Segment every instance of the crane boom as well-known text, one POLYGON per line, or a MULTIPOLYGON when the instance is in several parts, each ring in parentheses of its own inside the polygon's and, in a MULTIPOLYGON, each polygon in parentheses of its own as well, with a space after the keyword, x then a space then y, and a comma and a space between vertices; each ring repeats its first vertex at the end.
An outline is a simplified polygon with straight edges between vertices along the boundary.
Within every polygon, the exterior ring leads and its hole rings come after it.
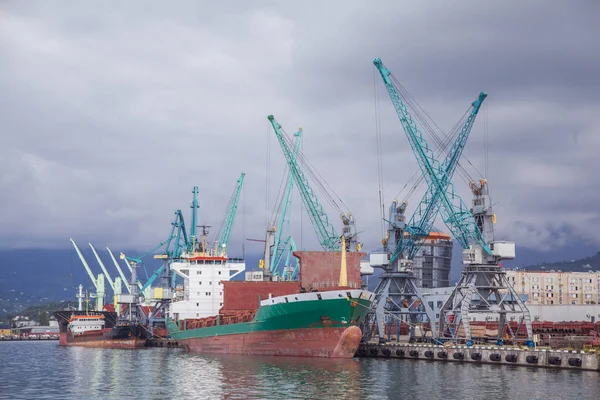
POLYGON ((433 186, 440 196, 442 217, 445 223, 462 247, 468 249, 470 238, 481 247, 488 254, 492 253, 480 230, 476 225, 472 214, 460 196, 455 192, 453 184, 448 181, 446 186, 443 177, 445 172, 440 163, 436 158, 426 139, 416 125, 405 104, 402 100, 391 78, 392 74, 383 64, 380 59, 376 59, 372 62, 378 68, 395 109, 412 149, 415 154, 424 176, 429 186, 433 186))
POLYGON ((89 277, 93 284, 96 290, 96 311, 101 311, 103 308, 104 296, 105 292, 104 275, 100 273, 96 279, 93 274, 83 255, 74 240, 71 237, 70 239, 79 257, 87 272, 89 277))
POLYGON ((198 187, 194 186, 192 191, 193 195, 193 199, 191 207, 192 209, 192 219, 190 233, 190 241, 188 249, 189 252, 193 252, 196 248, 197 242, 197 225, 198 225, 197 221, 198 207, 199 209, 198 202, 198 187))
MULTIPOLYGON (((287 183, 282 202, 282 208, 275 234, 275 239, 270 267, 272 274, 278 266, 286 247, 279 248, 281 240, 283 225, 289 213, 290 207, 290 199, 293 186, 293 176, 291 168, 289 168, 287 183)), ((295 163, 300 147, 302 132, 302 127, 294 135, 296 139, 294 147, 293 160, 295 163)))
POLYGON ((78 255, 88 274, 96 289, 97 291, 99 288, 96 281, 96 277, 94 276, 92 271, 80 250, 75 241, 72 238, 70 239, 78 255))
MULTIPOLYGON (((106 248, 121 278, 121 282, 127 282, 127 279, 124 274, 115 257, 111 250, 107 247, 106 248)), ((129 285, 125 284, 126 290, 131 293, 129 285)), ((138 285, 141 289, 141 284, 138 280, 138 285)), ((128 266, 130 268, 129 263, 128 266)))
POLYGON ((236 187, 234 191, 226 217, 224 226, 218 240, 218 245, 223 248, 218 251, 226 250, 232 229, 234 222, 239 200, 244 179, 245 175, 245 172, 242 172, 239 179, 237 180, 236 187))
MULTIPOLYGON (((402 255, 409 259, 413 259, 421 246, 422 240, 428 236, 432 228, 439 209, 441 193, 436 186, 430 185, 420 201, 406 228, 408 235, 401 235, 397 246, 391 259, 392 262, 402 255)), ((441 181, 442 186, 446 188, 451 181, 473 126, 475 120, 481 106, 488 94, 484 92, 480 92, 478 99, 471 104, 472 108, 463 126, 452 145, 445 158, 442 164, 443 175, 441 181)))
POLYGON ((92 250, 94 255, 102 270, 107 279, 108 282, 112 289, 114 294, 120 294, 121 292, 121 278, 117 277, 113 280, 109 274, 105 266, 102 261, 93 245, 90 243, 88 243, 92 250))
POLYGON ((310 219, 322 247, 327 251, 338 251, 340 248, 340 236, 336 231, 315 194, 302 170, 297 163, 287 143, 282 130, 282 126, 275 120, 273 115, 269 115, 268 118, 274 130, 287 162, 306 208, 310 219))

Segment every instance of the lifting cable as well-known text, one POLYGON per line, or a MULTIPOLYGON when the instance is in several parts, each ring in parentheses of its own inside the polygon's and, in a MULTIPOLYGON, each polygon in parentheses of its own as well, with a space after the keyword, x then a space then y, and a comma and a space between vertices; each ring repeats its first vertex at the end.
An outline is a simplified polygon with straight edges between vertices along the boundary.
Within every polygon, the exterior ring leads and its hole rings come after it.
MULTIPOLYGON (((437 147, 436 151, 434 151, 438 160, 446 153, 464 125, 471 112, 471 105, 467 110, 462 117, 454 126, 448 134, 445 134, 420 105, 410 94, 397 80, 392 74, 391 77, 395 87, 414 117, 420 124, 425 132, 432 138, 437 147), (438 132, 443 136, 441 138, 438 132)), ((421 171, 417 171, 402 188, 395 197, 400 196, 406 188, 410 186, 405 198, 407 201, 411 198, 424 181, 424 177, 421 171)), ((468 183, 473 179, 460 162, 457 165, 458 174, 468 183)), ((474 168, 477 173, 481 174, 466 156, 462 153, 461 158, 474 168)), ((484 139, 487 147, 487 121, 484 127, 484 139)), ((486 117, 487 111, 487 102, 484 106, 484 118, 486 117)), ((486 154, 486 169, 487 167, 487 152, 486 154)))
POLYGON ((373 67, 374 104, 375 118, 375 133, 376 137, 377 159, 378 178, 379 200, 379 205, 381 212, 380 224, 381 226, 381 237, 385 236, 385 225, 384 221, 385 217, 384 184, 384 181, 382 155, 382 142, 379 105, 380 105, 379 98, 379 94, 377 81, 378 81, 377 71, 373 67))

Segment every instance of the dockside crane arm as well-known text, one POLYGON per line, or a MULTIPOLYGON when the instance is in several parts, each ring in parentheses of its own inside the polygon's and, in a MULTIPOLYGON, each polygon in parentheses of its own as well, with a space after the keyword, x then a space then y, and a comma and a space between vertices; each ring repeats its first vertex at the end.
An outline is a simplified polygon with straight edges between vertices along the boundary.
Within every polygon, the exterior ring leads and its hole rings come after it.
POLYGON ((121 280, 118 276, 113 281, 101 259, 93 245, 90 243, 88 243, 92 250, 94 255, 102 270, 107 279, 108 282, 112 289, 114 294, 120 294, 121 292, 121 280))
POLYGON ((219 253, 226 252, 227 247, 231 233, 234 223, 243 184, 245 176, 245 172, 242 172, 239 179, 238 179, 232 196, 229 205, 224 223, 223 228, 218 238, 217 243, 220 248, 218 249, 219 253))
MULTIPOLYGON (((79 257, 87 272, 89 277, 97 291, 102 291, 103 293, 104 287, 100 287, 100 286, 97 280, 88 264, 76 243, 71 237, 70 240, 72 243, 79 257)), ((103 274, 99 274, 99 276, 101 275, 103 274)))
MULTIPOLYGON (((281 211, 275 233, 275 237, 272 258, 271 257, 270 268, 273 274, 278 267, 286 248, 285 244, 280 248, 284 222, 288 220, 291 206, 291 195, 293 187, 293 183, 294 179, 291 168, 288 168, 287 184, 282 201, 281 211)), ((294 135, 295 138, 294 151, 292 156, 293 162, 296 162, 297 156, 300 149, 302 134, 302 128, 301 127, 294 135)))
POLYGON ((298 276, 299 268, 299 261, 297 257, 293 256, 293 253, 298 250, 297 249, 295 242, 291 236, 290 236, 286 242, 286 246, 288 250, 285 263, 285 267, 289 267, 292 257, 295 259, 295 264, 294 271, 292 272, 290 280, 296 280, 298 276))
POLYGON ((401 97, 398 90, 394 84, 391 72, 385 67, 379 58, 372 61, 379 71, 403 128, 423 174, 429 186, 434 188, 433 193, 439 192, 442 216, 445 224, 463 248, 468 248, 470 238, 488 254, 492 253, 480 230, 476 225, 472 214, 460 196, 456 193, 453 185, 449 180, 446 184, 443 178, 445 173, 441 163, 436 158, 433 151, 417 126, 401 97))
MULTIPOLYGON (((121 278, 122 282, 128 282, 128 281, 117 261, 114 255, 111 250, 107 247, 106 248, 121 278)), ((130 285, 126 284, 125 287, 128 292, 131 293, 130 285)), ((138 281, 137 284, 140 289, 142 287, 141 282, 138 281)), ((127 264, 130 269, 132 267, 128 264, 127 264)))
POLYGON ((323 249, 327 251, 340 251, 340 237, 331 223, 316 195, 313 191, 308 181, 288 145, 283 132, 282 127, 275 119, 272 114, 268 118, 274 130, 291 173, 298 188, 300 194, 318 238, 323 249))
POLYGON ((191 253, 195 251, 197 247, 197 229, 198 225, 197 218, 199 205, 198 204, 198 187, 194 186, 192 191, 193 195, 193 198, 191 206, 192 210, 192 218, 190 230, 190 239, 189 244, 186 250, 191 253))
MULTIPOLYGON (((393 261, 403 254, 407 258, 413 260, 422 244, 422 240, 428 236, 432 228, 439 211, 441 193, 435 185, 429 185, 426 192, 418 204, 415 211, 408 223, 410 234, 402 237, 392 257, 393 261)), ((441 185, 448 189, 448 183, 451 182, 468 139, 480 108, 487 95, 485 92, 481 92, 478 97, 471 105, 471 109, 464 123, 441 165, 443 173, 441 177, 441 185)))

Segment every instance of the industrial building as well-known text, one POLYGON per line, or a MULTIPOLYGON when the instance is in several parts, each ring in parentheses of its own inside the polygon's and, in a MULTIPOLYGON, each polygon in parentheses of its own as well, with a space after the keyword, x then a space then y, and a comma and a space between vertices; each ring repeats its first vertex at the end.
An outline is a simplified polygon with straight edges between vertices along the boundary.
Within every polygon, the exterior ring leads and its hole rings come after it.
POLYGON ((419 250, 419 253, 415 256, 413 264, 413 270, 418 287, 425 288, 433 288, 446 287, 450 286, 450 274, 452 254, 452 243, 451 236, 445 233, 439 232, 430 232, 429 236, 424 240, 419 250))
POLYGON ((509 281, 513 286, 518 294, 524 299, 526 304, 531 305, 590 305, 599 304, 600 296, 600 271, 581 272, 543 271, 507 270, 507 277, 509 281))

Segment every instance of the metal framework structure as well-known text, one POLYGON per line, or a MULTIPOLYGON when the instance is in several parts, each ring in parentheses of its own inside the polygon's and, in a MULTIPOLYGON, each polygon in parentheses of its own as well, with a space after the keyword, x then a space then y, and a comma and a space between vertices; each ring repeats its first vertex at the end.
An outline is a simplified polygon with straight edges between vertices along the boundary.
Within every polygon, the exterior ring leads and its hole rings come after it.
MULTIPOLYGON (((399 335, 399 321, 406 321, 410 327, 409 336, 412 340, 415 336, 415 326, 427 320, 430 324, 433 337, 437 336, 434 311, 423 298, 412 270, 412 262, 425 238, 429 235, 438 212, 441 194, 438 186, 430 184, 407 225, 405 221, 406 201, 399 204, 395 199, 390 206, 387 235, 383 242, 384 248, 389 255, 389 247, 395 248, 389 259, 377 260, 372 265, 381 266, 385 272, 381 277, 375 292, 376 298, 375 320, 378 327, 380 342, 385 340, 385 326, 397 324, 396 334, 399 335)), ((454 173, 480 107, 487 94, 482 92, 476 101, 472 103, 472 108, 445 158, 443 165, 442 185, 447 187, 454 173)), ((388 78, 380 62, 377 66, 381 74, 393 100, 402 98, 388 78)), ((405 106, 397 105, 396 110, 403 110, 401 118, 405 118, 404 111, 408 112, 405 106)))
MULTIPOLYGON (((459 339, 460 331, 459 327, 462 321, 465 342, 468 346, 473 343, 469 326, 469 312, 497 313, 499 317, 498 343, 501 344, 506 315, 511 313, 518 315, 527 328, 528 336, 527 344, 532 345, 531 323, 528 310, 506 280, 503 270, 498 264, 500 260, 514 258, 514 243, 495 241, 493 224, 495 220, 489 199, 489 192, 483 180, 480 187, 472 182, 471 187, 475 196, 473 200, 473 207, 468 209, 461 197, 456 193, 450 179, 482 101, 486 98, 483 92, 473 106, 473 112, 443 164, 438 161, 434 153, 413 119, 401 97, 391 73, 383 64, 379 58, 373 62, 379 71, 422 172, 428 184, 428 190, 421 203, 416 214, 422 217, 423 224, 403 226, 409 237, 417 238, 430 232, 411 231, 414 225, 427 227, 429 219, 432 223, 439 203, 444 223, 464 249, 463 262, 470 265, 464 269, 461 281, 442 307, 439 325, 440 340, 447 337, 455 340, 459 339), (507 293, 501 294, 504 289, 507 293)), ((394 261, 401 256, 402 251, 396 251, 393 257, 394 261)), ((402 263, 398 263, 400 272, 403 267, 402 263)))
POLYGON ((461 279, 440 310, 440 320, 439 324, 440 340, 464 341, 468 345, 472 345, 474 340, 470 325, 472 315, 481 314, 495 315, 498 323, 497 345, 503 345, 505 330, 508 331, 511 341, 516 342, 516 335, 520 329, 513 331, 507 323, 509 319, 517 320, 520 327, 525 326, 527 337, 525 344, 530 347, 534 346, 530 313, 523 301, 506 278, 506 272, 498 263, 503 259, 511 259, 515 257, 515 249, 514 242, 500 241, 495 240, 493 225, 496 219, 492 206, 486 180, 481 180, 478 186, 474 181, 470 185, 473 192, 473 215, 490 246, 492 254, 488 255, 478 245, 473 244, 463 251, 463 261, 466 265, 463 269, 461 279))

